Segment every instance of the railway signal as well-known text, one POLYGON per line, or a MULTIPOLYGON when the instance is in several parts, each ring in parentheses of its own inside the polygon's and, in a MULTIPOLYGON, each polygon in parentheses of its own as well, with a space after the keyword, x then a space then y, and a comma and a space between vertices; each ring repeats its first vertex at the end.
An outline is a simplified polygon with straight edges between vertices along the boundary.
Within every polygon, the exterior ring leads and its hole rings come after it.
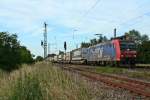
POLYGON ((41 45, 43 48, 43 41, 41 41, 41 45))
POLYGON ((65 62, 66 60, 66 56, 67 44, 65 40, 64 44, 65 54, 65 62))
POLYGON ((66 40, 64 43, 64 48, 66 52, 67 49, 67 45, 66 40))
POLYGON ((114 38, 116 38, 116 33, 117 29, 115 27, 114 32, 114 38))

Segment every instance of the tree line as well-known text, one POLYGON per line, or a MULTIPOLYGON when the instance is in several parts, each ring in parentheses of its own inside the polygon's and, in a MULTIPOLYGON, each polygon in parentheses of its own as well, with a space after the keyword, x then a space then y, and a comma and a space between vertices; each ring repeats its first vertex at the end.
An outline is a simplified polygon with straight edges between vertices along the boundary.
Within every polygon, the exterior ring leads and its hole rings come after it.
POLYGON ((7 32, 0 32, 0 68, 5 70, 10 71, 14 69, 18 69, 19 68, 21 64, 26 63, 26 64, 30 64, 34 62, 33 57, 33 56, 29 50, 24 46, 21 46, 17 38, 18 38, 16 34, 10 34, 7 32))
POLYGON ((100 35, 98 40, 97 38, 96 40, 96 38, 90 40, 90 42, 82 42, 81 45, 81 49, 83 47, 87 47, 92 46, 105 41, 108 41, 108 38, 105 36, 100 35))

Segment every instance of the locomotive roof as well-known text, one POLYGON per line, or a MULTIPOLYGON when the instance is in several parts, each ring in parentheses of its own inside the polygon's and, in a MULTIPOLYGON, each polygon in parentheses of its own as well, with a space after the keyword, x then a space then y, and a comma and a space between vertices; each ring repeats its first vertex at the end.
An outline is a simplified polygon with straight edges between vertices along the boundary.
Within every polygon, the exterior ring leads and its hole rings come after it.
POLYGON ((104 45, 112 42, 113 40, 118 40, 122 42, 135 42, 132 40, 124 40, 118 39, 114 39, 112 40, 110 40, 96 44, 97 45, 89 46, 88 48, 94 47, 95 46, 104 45))

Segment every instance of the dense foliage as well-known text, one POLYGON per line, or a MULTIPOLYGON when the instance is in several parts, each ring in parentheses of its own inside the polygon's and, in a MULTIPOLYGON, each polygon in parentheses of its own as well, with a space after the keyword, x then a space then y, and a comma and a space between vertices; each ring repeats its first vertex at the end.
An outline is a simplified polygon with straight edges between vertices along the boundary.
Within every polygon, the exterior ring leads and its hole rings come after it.
POLYGON ((137 60, 139 63, 150 63, 150 41, 146 41, 142 42, 142 44, 139 44, 137 50, 138 53, 137 60))
POLYGON ((35 60, 36 62, 41 61, 44 59, 43 57, 39 56, 37 56, 35 60))
POLYGON ((32 54, 30 52, 26 47, 20 45, 19 41, 17 40, 17 36, 16 34, 12 34, 10 35, 9 33, 5 32, 0 32, 0 68, 6 70, 10 71, 14 69, 17 69, 19 66, 20 65, 23 63, 28 63, 28 64, 33 62, 32 54))
POLYGON ((137 44, 137 45, 142 44, 143 41, 148 41, 149 39, 149 38, 146 34, 142 35, 141 34, 139 31, 133 29, 133 30, 130 31, 125 33, 125 35, 129 35, 137 44))

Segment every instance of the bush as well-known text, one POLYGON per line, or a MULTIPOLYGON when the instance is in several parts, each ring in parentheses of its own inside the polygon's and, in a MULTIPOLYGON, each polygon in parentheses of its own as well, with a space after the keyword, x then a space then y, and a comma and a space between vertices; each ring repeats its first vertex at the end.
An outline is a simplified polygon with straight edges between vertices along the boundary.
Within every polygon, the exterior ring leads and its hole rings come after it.
POLYGON ((27 48, 23 46, 22 47, 17 39, 17 35, 15 34, 10 35, 9 33, 5 32, 0 32, 0 68, 8 71, 12 71, 11 70, 19 68, 20 65, 24 63, 28 63, 28 64, 33 62, 33 59, 31 54, 29 50, 27 50, 27 48))

